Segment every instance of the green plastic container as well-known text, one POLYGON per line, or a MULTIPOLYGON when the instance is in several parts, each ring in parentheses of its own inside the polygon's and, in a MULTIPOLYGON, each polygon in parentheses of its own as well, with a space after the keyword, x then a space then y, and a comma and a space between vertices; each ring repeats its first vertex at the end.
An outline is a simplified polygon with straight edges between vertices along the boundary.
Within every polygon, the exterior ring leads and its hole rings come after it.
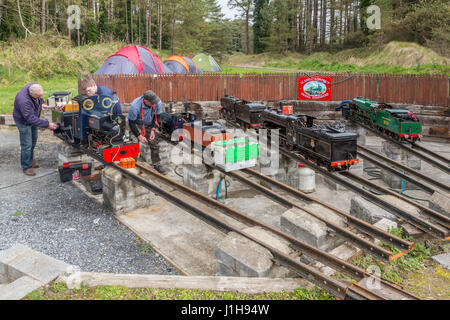
POLYGON ((250 142, 248 139, 242 138, 237 138, 235 139, 213 142, 211 146, 214 156, 215 165, 222 168, 227 171, 238 170, 244 168, 252 167, 256 165, 256 161, 259 155, 259 144, 250 142))

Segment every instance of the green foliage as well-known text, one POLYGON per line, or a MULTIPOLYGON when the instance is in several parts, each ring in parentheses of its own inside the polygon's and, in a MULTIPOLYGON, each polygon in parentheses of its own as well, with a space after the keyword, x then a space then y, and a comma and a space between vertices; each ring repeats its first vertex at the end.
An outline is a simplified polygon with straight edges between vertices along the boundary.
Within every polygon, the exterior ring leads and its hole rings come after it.
POLYGON ((21 211, 16 211, 15 213, 11 215, 11 216, 15 217, 23 215, 23 212, 21 211))
POLYGON ((305 288, 299 288, 294 291, 293 294, 298 300, 333 300, 336 298, 331 294, 322 289, 317 288, 319 287, 314 287, 313 290, 309 290, 305 288))
MULTIPOLYGON (((362 255, 352 261, 352 264, 356 265, 366 270, 369 266, 376 265, 381 271, 381 275, 385 278, 389 280, 400 284, 404 283, 405 275, 412 272, 425 269, 424 261, 431 257, 430 250, 425 245, 424 243, 416 243, 414 249, 410 252, 393 261, 388 264, 383 264, 378 260, 368 255, 362 255)), ((411 239, 403 234, 402 228, 391 228, 389 232, 406 240, 410 241, 411 239)), ((382 245, 394 254, 401 252, 399 250, 382 242, 382 245)))
POLYGON ((95 289, 94 297, 99 299, 106 300, 116 300, 123 299, 127 296, 128 292, 127 288, 123 287, 115 286, 100 286, 95 289))
POLYGON ((56 293, 60 293, 65 291, 68 290, 66 283, 62 282, 56 283, 58 282, 53 282, 50 287, 51 290, 56 293))
POLYGON ((95 20, 90 20, 88 24, 87 38, 87 42, 90 43, 95 43, 98 41, 99 37, 99 31, 96 23, 95 20))
POLYGON ((35 290, 28 294, 25 298, 27 300, 47 300, 44 290, 40 289, 39 290, 35 290))
POLYGON ((255 0, 253 18, 254 23, 253 24, 253 31, 254 35, 253 39, 254 47, 254 53, 258 54, 264 52, 266 49, 266 45, 264 39, 269 36, 270 28, 270 21, 267 8, 268 8, 269 0, 255 0))
POLYGON ((221 292, 202 290, 193 290, 173 288, 169 289, 154 289, 144 288, 132 289, 120 286, 100 286, 89 288, 83 285, 80 289, 76 289, 68 290, 65 283, 58 283, 52 282, 47 288, 34 291, 24 298, 27 300, 38 300, 69 299, 74 300, 78 299, 89 300, 334 300, 335 297, 323 290, 316 287, 310 290, 305 288, 298 288, 291 292, 273 292, 261 294, 242 294, 235 292, 221 292))

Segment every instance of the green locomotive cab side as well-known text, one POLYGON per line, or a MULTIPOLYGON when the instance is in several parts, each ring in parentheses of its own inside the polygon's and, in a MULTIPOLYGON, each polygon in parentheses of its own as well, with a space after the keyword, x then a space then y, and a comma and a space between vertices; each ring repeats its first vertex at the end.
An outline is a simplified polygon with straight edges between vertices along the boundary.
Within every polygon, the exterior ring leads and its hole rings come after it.
POLYGON ((421 134, 421 124, 408 110, 402 109, 386 109, 377 111, 376 120, 376 126, 387 134, 399 140, 410 140, 415 141, 420 138, 421 134))

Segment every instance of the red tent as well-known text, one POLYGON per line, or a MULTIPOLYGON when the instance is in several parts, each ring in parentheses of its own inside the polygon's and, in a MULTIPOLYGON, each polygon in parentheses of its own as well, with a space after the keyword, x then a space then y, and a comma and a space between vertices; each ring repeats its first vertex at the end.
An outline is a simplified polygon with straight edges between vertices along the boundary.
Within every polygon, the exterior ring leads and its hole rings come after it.
POLYGON ((105 62, 94 74, 156 74, 169 73, 171 72, 161 61, 158 56, 154 55, 150 50, 142 46, 126 46, 107 58, 105 62))

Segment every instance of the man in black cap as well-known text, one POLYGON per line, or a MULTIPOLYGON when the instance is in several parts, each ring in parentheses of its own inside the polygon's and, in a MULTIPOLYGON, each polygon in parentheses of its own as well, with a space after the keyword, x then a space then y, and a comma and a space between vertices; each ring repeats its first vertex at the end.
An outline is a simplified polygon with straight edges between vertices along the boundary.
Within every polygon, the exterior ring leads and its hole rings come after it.
POLYGON ((128 118, 129 126, 131 130, 141 143, 148 143, 151 150, 151 158, 154 169, 163 174, 166 174, 166 169, 162 167, 160 163, 161 161, 159 154, 158 144, 161 140, 160 135, 156 130, 159 126, 158 120, 162 111, 162 103, 158 96, 152 90, 146 90, 143 95, 137 98, 131 103, 128 118))

